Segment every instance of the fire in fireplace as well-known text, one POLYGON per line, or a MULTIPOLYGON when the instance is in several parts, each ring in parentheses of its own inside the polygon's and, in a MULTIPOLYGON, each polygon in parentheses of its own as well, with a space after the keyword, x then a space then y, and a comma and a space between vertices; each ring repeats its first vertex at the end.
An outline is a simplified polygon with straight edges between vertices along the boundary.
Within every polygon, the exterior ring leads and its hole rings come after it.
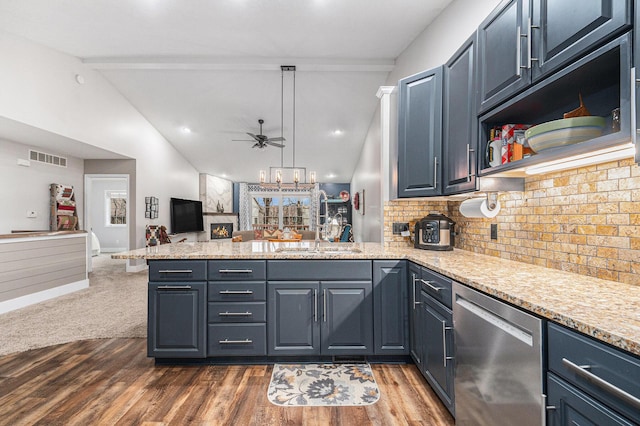
POLYGON ((233 223, 213 223, 209 226, 211 226, 211 239, 218 239, 231 238, 233 231, 233 223))

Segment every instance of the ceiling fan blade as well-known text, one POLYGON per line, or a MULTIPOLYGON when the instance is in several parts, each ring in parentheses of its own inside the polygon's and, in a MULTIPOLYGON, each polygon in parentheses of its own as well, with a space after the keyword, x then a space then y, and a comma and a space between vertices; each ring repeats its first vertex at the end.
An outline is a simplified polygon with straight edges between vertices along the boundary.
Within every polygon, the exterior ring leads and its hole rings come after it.
POLYGON ((277 147, 282 148, 284 148, 284 145, 282 144, 272 142, 272 140, 268 140, 264 142, 266 144, 277 147))
POLYGON ((283 137, 277 137, 273 138, 268 138, 267 140, 271 142, 284 141, 286 141, 287 140, 283 137))
POLYGON ((260 141, 260 138, 254 134, 247 132, 247 134, 257 141, 260 141))
POLYGON ((256 142, 253 140, 234 140, 236 139, 232 140, 232 141, 236 141, 251 142, 256 142))

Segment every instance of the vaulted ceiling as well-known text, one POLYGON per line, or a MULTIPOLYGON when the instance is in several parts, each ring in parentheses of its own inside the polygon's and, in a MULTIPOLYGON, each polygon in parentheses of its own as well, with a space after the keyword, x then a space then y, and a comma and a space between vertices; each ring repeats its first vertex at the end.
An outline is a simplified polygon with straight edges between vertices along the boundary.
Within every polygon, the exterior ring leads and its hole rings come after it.
POLYGON ((257 181, 257 170, 279 165, 292 166, 295 152, 295 165, 317 171, 319 181, 350 182, 378 101, 375 95, 379 86, 384 85, 397 57, 452 0, 128 0, 124 1, 102 0, 0 0, 0 29, 82 59, 87 65, 101 72, 198 171, 238 181, 257 181), (258 119, 264 119, 263 133, 269 137, 284 136, 285 148, 254 149, 247 132, 259 134, 258 119), (296 65, 294 98, 294 72, 281 72, 281 65, 296 65))

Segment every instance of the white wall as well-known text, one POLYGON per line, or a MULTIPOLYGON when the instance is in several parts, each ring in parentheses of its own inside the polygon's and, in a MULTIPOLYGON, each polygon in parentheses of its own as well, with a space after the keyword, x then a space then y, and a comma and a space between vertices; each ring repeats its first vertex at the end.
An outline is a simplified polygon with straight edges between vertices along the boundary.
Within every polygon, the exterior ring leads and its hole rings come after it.
MULTIPOLYGON (((396 58, 396 65, 387 78, 386 85, 395 86, 400 79, 437 66, 444 64, 502 0, 455 0, 396 58)), ((383 224, 381 188, 380 180, 389 178, 380 176, 380 157, 381 143, 379 131, 380 125, 380 107, 375 113, 356 169, 351 182, 353 193, 362 187, 366 187, 367 209, 365 216, 354 219, 354 238, 358 241, 380 241, 381 237, 380 228, 383 224), (369 206, 375 202, 380 203, 376 209, 370 209, 369 206)))
MULTIPOLYGON (((73 185, 75 191, 77 211, 82 229, 83 215, 83 161, 77 158, 65 156, 67 160, 67 168, 31 161, 29 167, 17 165, 17 159, 29 159, 29 148, 43 151, 37 148, 5 140, 0 139, 0 194, 3 206, 0 210, 0 234, 6 234, 14 230, 49 230, 50 207, 49 188, 50 183, 59 183, 73 185), (27 218, 27 213, 30 209, 37 213, 37 218, 27 218)), ((60 154, 55 152, 46 152, 50 154, 60 154)))
POLYGON ((91 229, 96 235, 99 241, 102 252, 113 252, 126 251, 128 244, 128 228, 125 226, 107 226, 107 211, 106 195, 107 191, 122 191, 126 192, 128 189, 128 183, 126 179, 122 178, 118 179, 108 178, 93 178, 91 184, 90 205, 88 213, 91 217, 91 229))
POLYGON ((120 154, 136 160, 136 199, 131 201, 136 203, 136 247, 143 247, 145 224, 149 221, 144 218, 144 196, 155 196, 160 199, 159 222, 168 223, 170 197, 198 199, 198 173, 119 92, 115 90, 101 74, 86 66, 78 59, 6 33, 0 32, 0 106, 0 116, 120 154), (85 83, 81 85, 75 81, 75 74, 83 75, 85 83))

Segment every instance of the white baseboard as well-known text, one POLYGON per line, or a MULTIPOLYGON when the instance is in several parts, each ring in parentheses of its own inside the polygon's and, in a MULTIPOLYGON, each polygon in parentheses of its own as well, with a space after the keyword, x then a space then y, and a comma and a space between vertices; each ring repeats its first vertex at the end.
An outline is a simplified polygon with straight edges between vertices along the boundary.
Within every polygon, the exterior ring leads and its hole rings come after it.
POLYGON ((38 303, 80 290, 89 287, 89 279, 79 281, 56 287, 16 298, 0 302, 0 314, 6 313, 15 310, 34 304, 38 303))

